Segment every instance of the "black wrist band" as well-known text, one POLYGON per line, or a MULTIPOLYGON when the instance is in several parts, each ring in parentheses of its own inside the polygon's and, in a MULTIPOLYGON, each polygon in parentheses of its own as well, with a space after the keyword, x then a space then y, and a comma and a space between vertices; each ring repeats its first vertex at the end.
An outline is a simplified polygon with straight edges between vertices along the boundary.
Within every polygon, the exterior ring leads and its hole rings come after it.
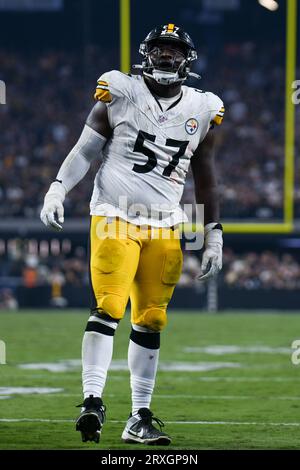
POLYGON ((222 224, 219 223, 214 226, 212 230, 217 230, 217 229, 222 231, 223 233, 223 228, 222 224))

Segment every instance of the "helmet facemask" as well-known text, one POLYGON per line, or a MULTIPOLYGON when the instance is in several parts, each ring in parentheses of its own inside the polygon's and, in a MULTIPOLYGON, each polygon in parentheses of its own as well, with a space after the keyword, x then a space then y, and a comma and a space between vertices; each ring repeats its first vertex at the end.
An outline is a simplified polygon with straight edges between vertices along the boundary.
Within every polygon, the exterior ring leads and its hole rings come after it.
POLYGON ((190 36, 181 28, 172 23, 164 25, 158 26, 150 32, 140 46, 139 52, 143 57, 142 64, 133 65, 133 68, 142 70, 143 75, 152 79, 161 85, 177 85, 183 82, 190 77, 201 78, 198 74, 190 72, 191 62, 197 59, 197 53, 193 42, 190 36))
POLYGON ((188 78, 188 74, 190 70, 190 62, 194 59, 191 53, 194 51, 190 51, 180 43, 176 41, 164 41, 158 40, 150 43, 141 45, 140 51, 144 57, 143 66, 143 71, 144 75, 155 80, 158 83, 162 85, 170 85, 184 81, 188 78))

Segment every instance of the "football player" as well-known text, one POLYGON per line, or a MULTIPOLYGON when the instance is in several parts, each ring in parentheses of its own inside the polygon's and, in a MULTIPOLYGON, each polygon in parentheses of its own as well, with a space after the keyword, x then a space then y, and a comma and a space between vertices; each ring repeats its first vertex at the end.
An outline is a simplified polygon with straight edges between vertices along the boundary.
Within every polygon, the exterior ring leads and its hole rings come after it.
POLYGON ((132 397, 132 409, 122 435, 123 441, 147 444, 168 445, 172 440, 162 429, 163 423, 153 415, 150 407, 158 363, 161 332, 167 324, 166 310, 181 273, 182 257, 178 224, 187 221, 180 204, 188 168, 191 163, 195 184, 196 202, 205 206, 205 248, 202 261, 203 279, 208 279, 218 273, 222 266, 222 227, 219 221, 218 189, 214 161, 214 133, 209 131, 213 126, 221 124, 224 113, 223 102, 216 95, 183 85, 190 75, 191 64, 197 57, 195 47, 189 35, 176 25, 168 24, 152 30, 139 47, 143 58, 140 75, 131 76, 114 70, 103 74, 99 79, 95 95, 97 102, 89 115, 79 140, 65 160, 45 197, 41 217, 45 225, 61 231, 64 220, 64 198, 86 174, 92 161, 102 156, 102 164, 95 178, 94 189, 90 205, 91 222, 90 231, 90 274, 92 298, 91 314, 87 323, 82 345, 82 373, 84 398, 81 413, 76 422, 76 429, 81 432, 83 441, 92 440, 98 442, 105 418, 105 409, 102 396, 112 356, 114 335, 130 298, 132 327, 129 344, 128 359, 132 397))

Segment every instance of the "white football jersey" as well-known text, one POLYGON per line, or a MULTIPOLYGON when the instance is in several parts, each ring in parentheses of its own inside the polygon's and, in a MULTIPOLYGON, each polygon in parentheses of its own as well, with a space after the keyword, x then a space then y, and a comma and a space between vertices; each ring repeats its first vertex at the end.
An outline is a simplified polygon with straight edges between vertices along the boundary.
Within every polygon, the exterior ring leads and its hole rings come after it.
POLYGON ((223 101, 211 92, 203 92, 194 88, 182 86, 182 93, 178 100, 172 104, 168 110, 164 111, 156 98, 150 92, 142 76, 130 76, 117 71, 112 71, 104 74, 99 78, 95 98, 107 104, 109 124, 114 131, 103 150, 103 162, 95 178, 94 189, 90 205, 91 215, 118 216, 136 225, 150 225, 156 227, 168 227, 187 221, 180 204, 191 158, 199 144, 205 137, 213 123, 221 124, 224 113, 223 101))

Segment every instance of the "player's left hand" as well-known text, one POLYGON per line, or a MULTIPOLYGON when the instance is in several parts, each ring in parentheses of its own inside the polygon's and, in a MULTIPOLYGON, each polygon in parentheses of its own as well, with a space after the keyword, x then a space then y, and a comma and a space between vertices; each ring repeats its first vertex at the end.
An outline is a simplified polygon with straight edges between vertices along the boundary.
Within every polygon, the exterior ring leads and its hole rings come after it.
POLYGON ((222 246, 219 244, 208 244, 208 245, 203 254, 201 268, 202 274, 197 279, 201 281, 206 281, 214 277, 221 271, 222 267, 222 246))
POLYGON ((222 258, 223 240, 222 236, 223 232, 223 226, 219 223, 208 223, 204 228, 205 246, 205 250, 203 254, 201 269, 202 273, 197 279, 201 281, 206 281, 213 278, 221 271, 222 267, 222 258))

